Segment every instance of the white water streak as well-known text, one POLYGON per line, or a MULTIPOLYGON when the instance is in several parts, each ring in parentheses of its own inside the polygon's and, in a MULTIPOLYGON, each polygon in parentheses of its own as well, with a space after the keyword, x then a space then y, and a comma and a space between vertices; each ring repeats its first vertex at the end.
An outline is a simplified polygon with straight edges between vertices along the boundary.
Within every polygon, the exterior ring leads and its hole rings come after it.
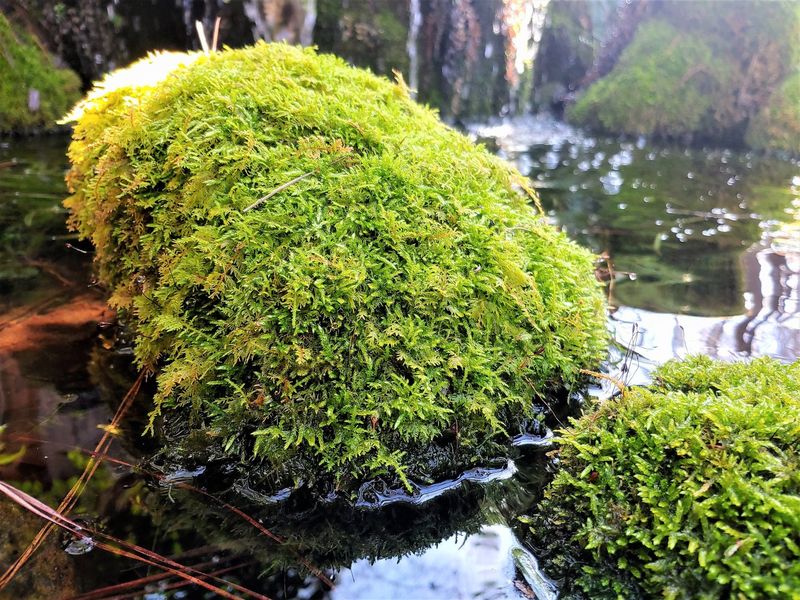
POLYGON ((409 79, 408 83, 411 97, 416 98, 419 82, 419 72, 418 41, 420 31, 422 23, 422 15, 420 5, 420 0, 410 0, 409 7, 410 16, 409 21, 409 29, 407 43, 407 52, 409 59, 409 79))

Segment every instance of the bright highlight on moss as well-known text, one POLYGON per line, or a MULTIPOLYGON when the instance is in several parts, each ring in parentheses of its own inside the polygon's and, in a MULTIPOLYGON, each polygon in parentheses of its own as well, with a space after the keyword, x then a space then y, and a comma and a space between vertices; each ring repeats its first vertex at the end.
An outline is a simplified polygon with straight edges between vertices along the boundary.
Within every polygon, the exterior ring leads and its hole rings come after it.
POLYGON ((565 578, 564 596, 598 598, 794 598, 800 588, 800 363, 786 366, 767 359, 731 364, 716 362, 706 357, 695 357, 683 362, 670 362, 659 370, 653 387, 629 390, 622 398, 606 403, 561 433, 560 470, 531 521, 533 545, 552 576, 565 578))
POLYGON ((492 455, 547 392, 577 383, 580 368, 597 363, 605 349, 604 304, 592 272, 592 256, 543 222, 520 173, 440 123, 435 114, 410 100, 406 88, 310 50, 262 43, 250 48, 202 55, 155 55, 133 69, 170 64, 163 78, 138 87, 135 79, 118 73, 76 111, 79 117, 70 151, 71 225, 95 245, 100 278, 112 291, 111 301, 136 329, 135 353, 140 364, 158 371, 158 391, 153 418, 163 414, 169 428, 198 434, 221 455, 280 466, 303 458, 341 482, 379 475, 426 478, 431 472, 430 447, 453 454, 462 465, 492 455))

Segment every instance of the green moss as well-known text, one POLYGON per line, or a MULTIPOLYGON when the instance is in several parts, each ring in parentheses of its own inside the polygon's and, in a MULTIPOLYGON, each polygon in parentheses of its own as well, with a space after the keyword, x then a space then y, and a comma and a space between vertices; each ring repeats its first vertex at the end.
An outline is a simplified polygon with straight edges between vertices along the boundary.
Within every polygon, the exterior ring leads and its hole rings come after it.
POLYGON ((738 0, 719 2, 700 0, 689 2, 670 1, 644 4, 633 37, 608 74, 589 86, 567 116, 577 123, 613 133, 644 134, 656 137, 739 145, 744 143, 747 125, 768 103, 784 80, 795 72, 798 54, 797 40, 800 35, 800 3, 783 0, 763 3, 754 11, 750 2, 738 0))
POLYGON ((208 55, 171 54, 151 58, 107 80, 74 114, 78 119, 70 151, 71 225, 94 243, 100 278, 112 291, 111 300, 137 329, 135 353, 140 364, 159 371, 155 414, 196 433, 227 456, 279 466, 303 456, 339 480, 383 474, 426 476, 430 469, 418 451, 439 442, 465 463, 492 452, 546 392, 577 382, 580 368, 594 363, 605 353, 604 301, 592 274, 592 256, 549 226, 520 189, 528 186, 517 171, 439 122, 433 112, 410 101, 406 89, 331 57, 283 45, 260 45, 208 55))
POLYGON ((599 597, 719 598, 790 598, 800 589, 800 363, 786 366, 765 358, 748 363, 722 363, 700 356, 681 362, 669 362, 658 371, 653 387, 628 390, 625 395, 576 421, 560 435, 560 470, 533 518, 532 540, 553 575, 566 578, 565 595, 599 597))
POLYGON ((653 19, 640 27, 631 43, 624 51, 612 72, 591 86, 568 112, 568 117, 576 123, 615 132, 673 137, 707 130, 715 126, 713 112, 715 99, 726 91, 732 76, 731 67, 715 57, 712 48, 697 36, 674 27, 665 21, 653 19))
POLYGON ((746 141, 750 147, 761 149, 771 149, 784 150, 796 154, 800 154, 800 73, 796 73, 784 81, 782 85, 774 92, 769 101, 750 123, 746 137, 746 141))
POLYGON ((52 129, 55 123, 80 96, 80 81, 77 75, 70 70, 56 67, 50 58, 30 35, 12 26, 0 12, 0 86, 0 133, 17 132, 43 127, 52 129), (34 108, 29 105, 29 97, 34 91, 39 95, 39 106, 34 108))

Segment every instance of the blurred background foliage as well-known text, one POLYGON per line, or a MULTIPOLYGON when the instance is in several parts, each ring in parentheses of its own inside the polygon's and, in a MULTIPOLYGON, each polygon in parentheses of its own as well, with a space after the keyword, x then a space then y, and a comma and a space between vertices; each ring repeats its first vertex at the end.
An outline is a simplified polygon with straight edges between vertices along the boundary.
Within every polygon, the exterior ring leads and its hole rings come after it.
MULTIPOLYGON (((762 2, 747 0, 683 2, 679 0, 427 0, 188 0, 123 2, 119 0, 0 0, 0 9, 26 37, 32 36, 55 57, 54 65, 71 67, 86 86, 99 76, 153 50, 199 48, 195 22, 199 20, 210 33, 220 17, 220 43, 237 48, 261 39, 313 45, 388 77, 398 70, 421 100, 440 110, 445 118, 457 120, 549 110, 583 126, 615 134, 645 135, 691 143, 709 143, 797 151, 800 138, 798 75, 800 4, 789 0, 762 2)), ((11 44, 6 40, 0 59, 1 68, 10 68, 4 58, 11 44)))

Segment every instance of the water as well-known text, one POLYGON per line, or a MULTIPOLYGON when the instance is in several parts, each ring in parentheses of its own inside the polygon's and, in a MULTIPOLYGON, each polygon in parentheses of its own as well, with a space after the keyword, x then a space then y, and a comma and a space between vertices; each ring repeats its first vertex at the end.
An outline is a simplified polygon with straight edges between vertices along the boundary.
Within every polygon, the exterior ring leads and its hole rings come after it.
MULTIPOLYGON (((67 597, 149 576, 115 593, 160 598, 202 597, 195 588, 177 588, 177 578, 158 578, 159 571, 106 553, 96 545, 110 534, 276 598, 522 598, 553 595, 553 584, 537 570, 536 560, 517 540, 524 526, 515 519, 535 504, 547 479, 551 430, 546 427, 517 436, 506 463, 466 472, 456 479, 421 486, 413 497, 375 484, 364 485, 355 509, 334 494, 320 501, 290 487, 270 497, 204 465, 102 466, 71 513, 84 534, 76 536, 54 534, 1 597, 67 597), (308 571, 309 564, 336 580, 334 592, 308 571)), ((616 341, 607 368, 628 383, 645 383, 652 367, 674 356, 700 351, 725 359, 766 354, 788 361, 800 356, 800 247, 780 235, 780 224, 800 202, 800 169, 795 161, 717 150, 691 150, 654 146, 643 140, 599 140, 545 118, 523 119, 470 126, 470 134, 513 162, 534 181, 552 221, 608 259, 598 269, 609 282, 610 322, 616 341)), ((94 448, 120 399, 135 378, 128 348, 106 312, 104 292, 92 283, 89 249, 66 232, 62 207, 65 139, 45 138, 0 145, 0 423, 7 424, 0 455, 26 447, 23 459, 0 468, 0 478, 55 507, 88 460, 77 448, 94 448)), ((3 523, 14 523, 0 531, 0 566, 12 562, 41 524, 4 501, 0 503, 3 523)), ((148 439, 137 435, 147 414, 144 407, 134 410, 111 446, 112 457, 134 464, 148 451, 148 439)), ((592 393, 611 394, 614 385, 605 381, 592 393)))

